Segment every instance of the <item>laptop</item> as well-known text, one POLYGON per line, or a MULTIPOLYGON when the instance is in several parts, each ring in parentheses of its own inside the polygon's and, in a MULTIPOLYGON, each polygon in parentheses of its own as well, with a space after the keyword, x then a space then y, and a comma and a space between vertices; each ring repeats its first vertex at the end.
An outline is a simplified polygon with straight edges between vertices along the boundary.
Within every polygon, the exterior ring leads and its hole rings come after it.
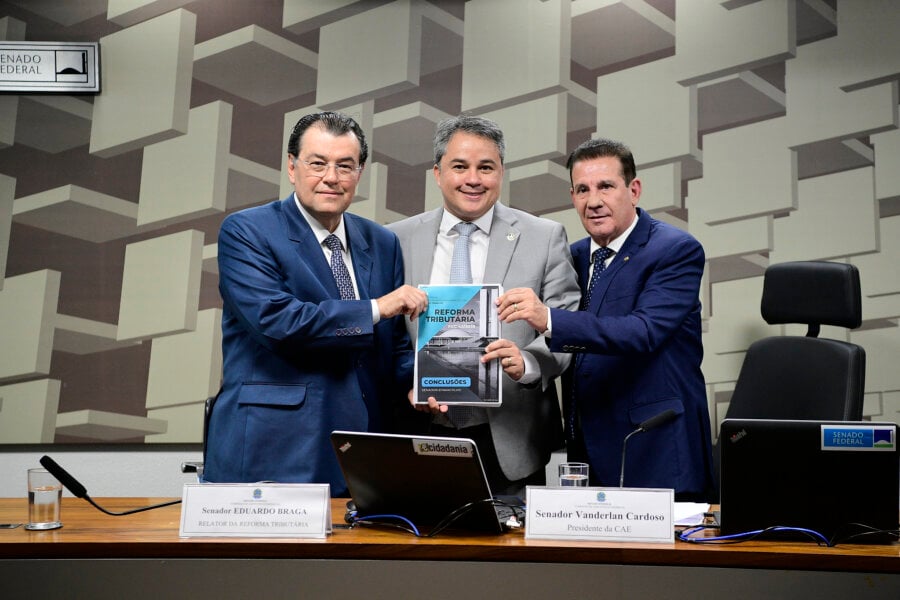
MULTIPOLYGON (((721 464, 719 524, 721 535, 731 535, 778 526, 812 529, 837 543, 887 543, 897 539, 896 535, 882 533, 854 536, 865 531, 897 531, 900 518, 900 453, 898 449, 898 425, 893 423, 781 420, 727 419, 721 423, 719 443, 721 464)), ((773 532, 762 535, 767 538, 812 540, 808 536, 794 532, 773 532)))
POLYGON ((483 468, 476 444, 470 439, 338 431, 331 433, 331 441, 359 517, 390 514, 408 518, 423 534, 441 523, 454 511, 472 503, 476 503, 448 528, 501 534, 504 530, 498 511, 489 499, 493 499, 483 468))

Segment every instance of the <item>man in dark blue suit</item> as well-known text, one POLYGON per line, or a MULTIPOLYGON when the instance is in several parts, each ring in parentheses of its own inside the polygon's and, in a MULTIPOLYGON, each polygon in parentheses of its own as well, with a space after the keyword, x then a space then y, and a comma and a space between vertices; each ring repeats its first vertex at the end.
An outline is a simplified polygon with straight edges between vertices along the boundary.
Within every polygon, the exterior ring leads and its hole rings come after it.
POLYGON ((579 312, 546 308, 527 287, 509 290, 499 301, 500 317, 508 322, 524 319, 545 337, 551 351, 575 352, 575 360, 563 379, 568 460, 589 462, 591 485, 619 486, 623 439, 644 421, 671 408, 674 420, 629 439, 623 482, 626 487, 674 488, 677 500, 707 501, 712 487, 711 432, 703 372, 699 292, 705 259, 703 248, 690 234, 654 219, 637 207, 642 188, 631 152, 625 145, 608 140, 591 140, 578 146, 568 158, 573 203, 589 236, 570 246, 583 297, 579 312))
POLYGON ((384 431, 390 428, 391 415, 398 405, 410 410, 405 398, 412 385, 413 355, 402 314, 414 319, 427 306, 427 296, 420 290, 404 284, 404 268, 397 236, 373 222, 345 212, 351 203, 368 151, 364 134, 354 119, 337 113, 316 113, 301 118, 292 131, 287 148, 287 172, 296 192, 286 199, 234 213, 223 221, 218 240, 220 291, 223 301, 223 386, 211 414, 206 451, 204 479, 214 482, 248 482, 261 481, 330 483, 332 495, 345 495, 346 487, 328 437, 332 430, 384 431))

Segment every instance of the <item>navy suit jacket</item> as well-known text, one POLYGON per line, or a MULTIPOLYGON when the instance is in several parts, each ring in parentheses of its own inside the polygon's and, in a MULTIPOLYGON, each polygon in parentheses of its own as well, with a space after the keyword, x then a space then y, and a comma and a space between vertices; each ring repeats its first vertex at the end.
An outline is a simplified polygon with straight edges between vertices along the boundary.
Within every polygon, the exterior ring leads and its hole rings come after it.
MULTIPOLYGON (((671 408, 679 415, 670 423, 633 436, 628 442, 624 486, 671 488, 683 498, 705 499, 712 485, 711 433, 704 378, 701 370, 702 352, 699 292, 705 259, 701 243, 685 232, 652 218, 639 208, 637 225, 601 276, 586 310, 573 312, 552 309, 551 351, 577 352, 574 363, 564 379, 567 423, 571 423, 573 401, 576 405, 591 466, 600 481, 591 481, 591 485, 618 486, 623 439, 646 419, 671 408)), ((589 281, 590 237, 572 244, 572 253, 583 294, 589 281)))
POLYGON ((261 481, 330 483, 333 495, 343 495, 347 490, 328 437, 332 430, 384 431, 391 428, 391 416, 397 402, 407 403, 406 395, 412 384, 413 351, 401 317, 382 320, 373 326, 371 300, 402 286, 404 277, 402 257, 397 237, 381 225, 345 212, 344 219, 360 300, 343 301, 319 243, 291 197, 235 213, 223 220, 218 239, 220 290, 223 301, 223 386, 211 415, 206 452, 204 477, 211 482, 248 482, 261 481))

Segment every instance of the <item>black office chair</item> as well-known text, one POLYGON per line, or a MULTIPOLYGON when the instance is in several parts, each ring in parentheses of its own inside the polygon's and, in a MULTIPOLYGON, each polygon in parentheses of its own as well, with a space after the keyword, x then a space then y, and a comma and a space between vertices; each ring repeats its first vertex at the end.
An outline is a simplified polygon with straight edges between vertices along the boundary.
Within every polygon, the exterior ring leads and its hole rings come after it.
MULTIPOLYGON (((809 327, 806 336, 781 336, 765 338, 754 342, 748 349, 724 418, 757 418, 791 420, 829 420, 856 421, 862 419, 866 355, 862 347, 848 342, 818 337, 821 324, 855 329, 862 323, 859 269, 849 264, 818 261, 801 261, 770 265, 765 272, 761 305, 762 316, 768 324, 804 324, 809 327)), ((714 467, 718 478, 719 466, 718 440, 714 452, 714 467)))
POLYGON ((206 399, 204 405, 202 440, 202 461, 186 461, 182 463, 181 470, 184 474, 194 472, 202 475, 202 470, 206 460, 206 452, 210 417, 218 395, 218 393, 214 396, 206 399))
POLYGON ((816 261, 802 261, 771 265, 765 272, 761 308, 763 319, 770 324, 804 324, 809 327, 806 336, 783 336, 764 338, 753 343, 748 349, 725 418, 809 419, 856 420, 862 419, 866 356, 863 347, 848 342, 818 337, 821 324, 856 329, 862 322, 859 272, 853 265, 816 261))

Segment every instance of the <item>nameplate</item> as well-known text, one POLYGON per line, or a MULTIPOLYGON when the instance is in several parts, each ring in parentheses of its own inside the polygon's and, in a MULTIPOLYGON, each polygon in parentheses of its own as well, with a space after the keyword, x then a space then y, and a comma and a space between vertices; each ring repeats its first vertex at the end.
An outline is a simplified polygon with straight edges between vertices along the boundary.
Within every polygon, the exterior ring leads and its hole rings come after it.
POLYGON ((324 538, 331 532, 330 489, 329 484, 234 484, 198 483, 184 485, 183 490, 180 537, 265 537, 324 538))
POLYGON ((44 94, 57 93, 96 93, 100 91, 99 42, 38 42, 0 41, 0 92, 35 92, 44 94))
POLYGON ((531 539, 549 539, 660 543, 674 543, 674 493, 672 489, 604 488, 593 487, 577 488, 530 487, 526 487, 526 502, 527 508, 525 537, 531 539))

